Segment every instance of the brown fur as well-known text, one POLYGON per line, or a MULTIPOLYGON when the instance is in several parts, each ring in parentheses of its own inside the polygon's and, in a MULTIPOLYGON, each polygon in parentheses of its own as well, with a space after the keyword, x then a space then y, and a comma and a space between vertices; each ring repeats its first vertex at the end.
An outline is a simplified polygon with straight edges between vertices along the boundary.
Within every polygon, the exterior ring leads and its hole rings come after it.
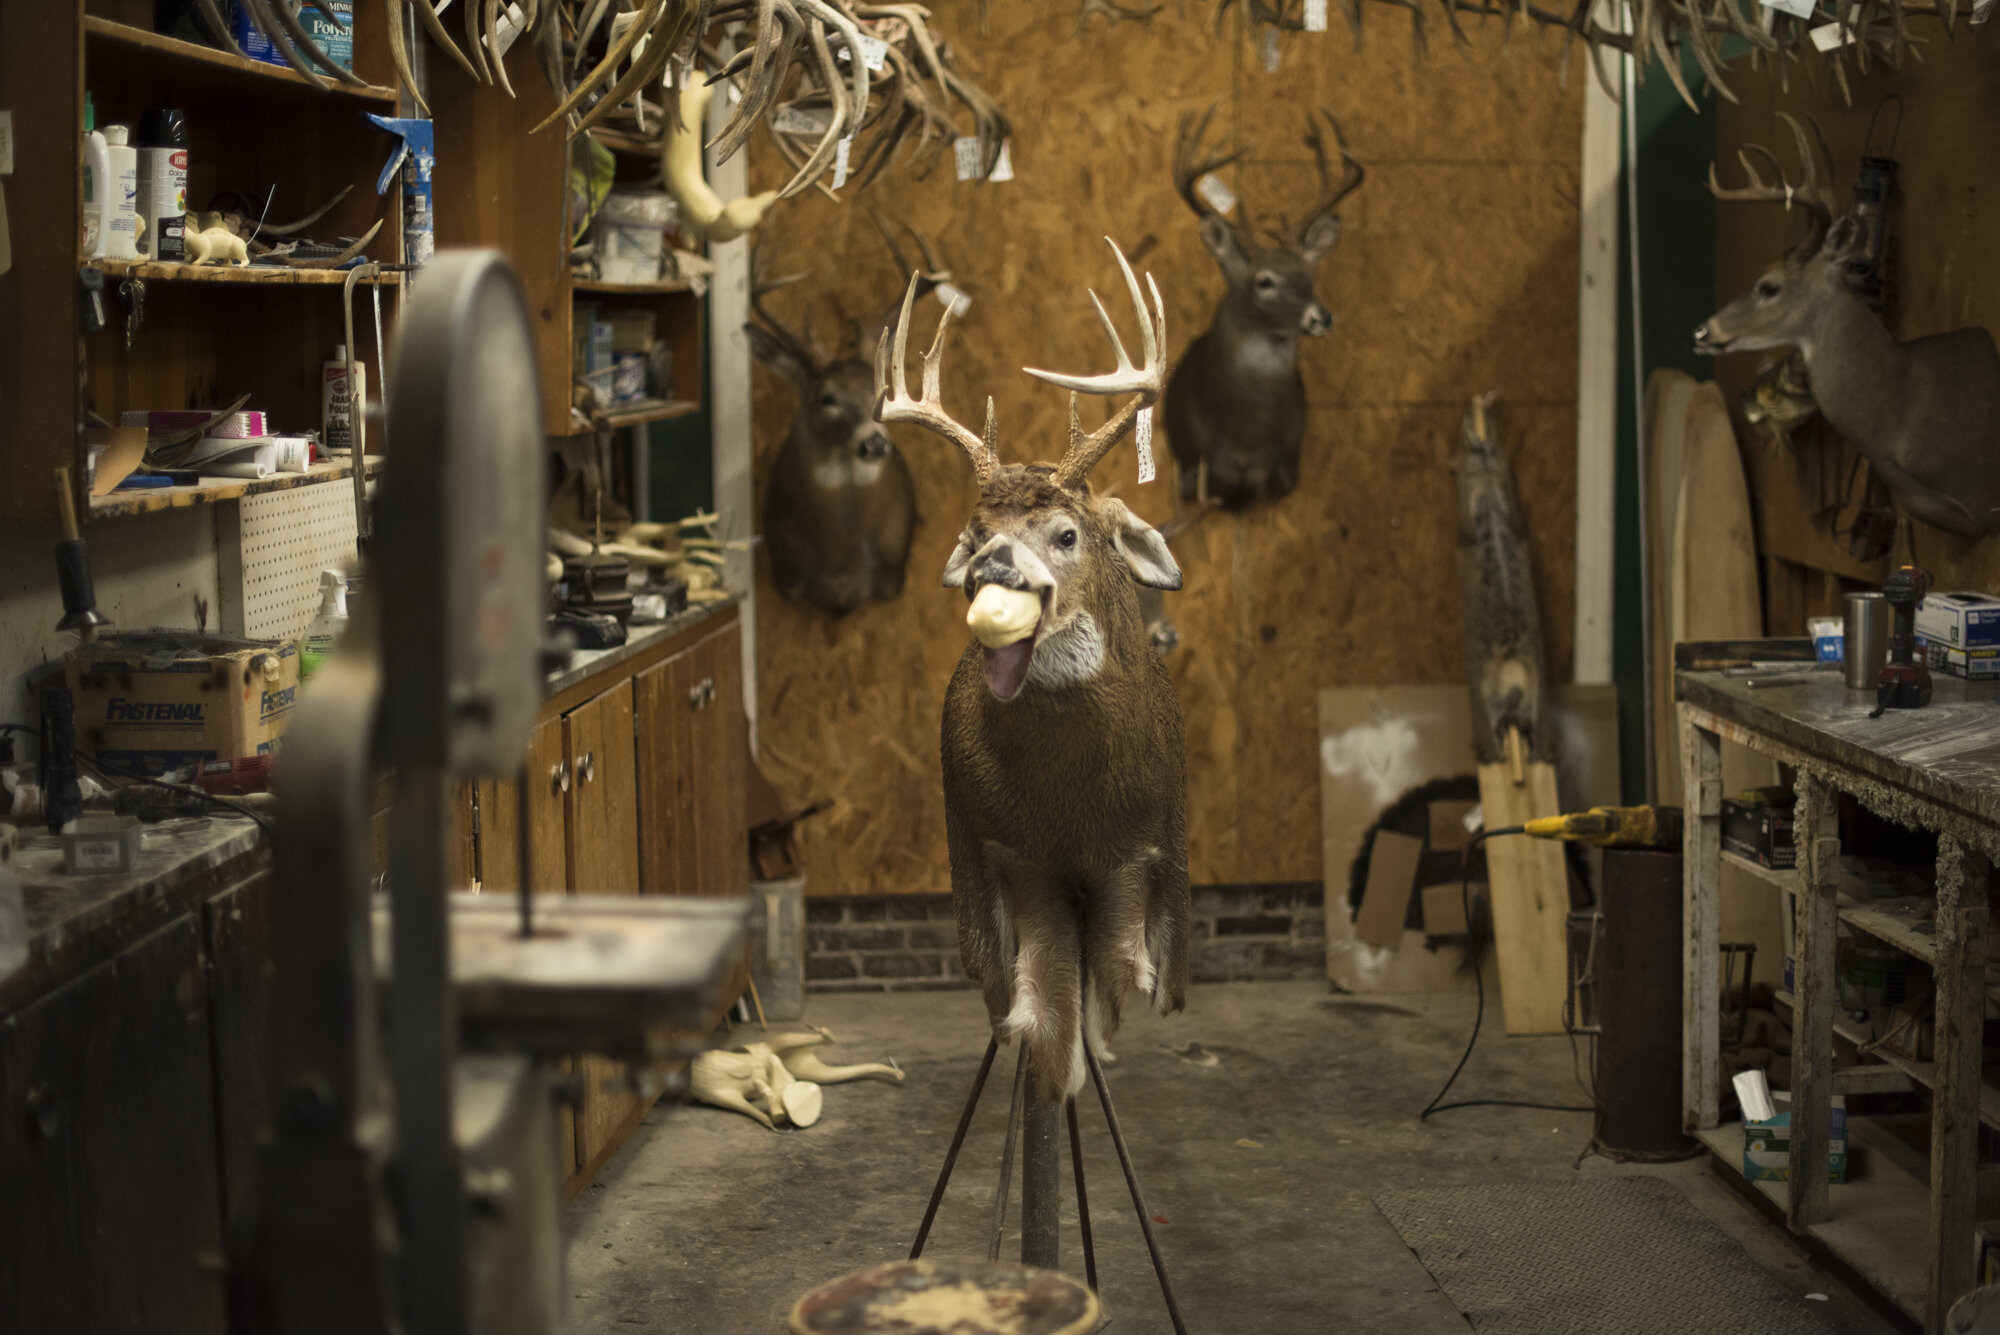
POLYGON ((1058 1102, 1083 1079, 1073 1054, 1084 1015, 1078 965, 1085 960, 1104 1039, 1116 1031, 1125 994, 1140 980, 1129 946, 1142 938, 1162 1014, 1182 1008, 1186 989, 1189 900, 1185 826, 1184 725, 1169 673, 1146 639, 1132 566, 1120 549, 1120 526, 1132 521, 1119 503, 1060 487, 1045 465, 1002 467, 985 486, 967 531, 976 540, 1000 533, 1026 541, 1057 512, 1074 520, 1080 535, 1076 568, 1059 583, 1043 622, 1057 627, 1084 613, 1096 623, 1103 648, 1101 667, 1088 679, 1055 686, 1030 678, 1013 700, 999 701, 986 686, 981 645, 971 642, 952 677, 943 713, 941 749, 954 900, 962 956, 968 975, 980 983, 996 1033, 1027 996, 1034 1023, 1022 1027, 1040 1098, 1058 1102))

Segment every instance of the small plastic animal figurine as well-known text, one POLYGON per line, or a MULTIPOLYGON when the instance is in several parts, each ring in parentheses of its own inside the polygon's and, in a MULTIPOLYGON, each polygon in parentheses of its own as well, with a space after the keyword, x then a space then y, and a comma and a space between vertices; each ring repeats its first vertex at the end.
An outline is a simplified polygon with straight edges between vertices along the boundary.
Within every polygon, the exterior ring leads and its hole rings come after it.
POLYGON ((187 262, 191 264, 222 263, 243 266, 249 263, 245 241, 221 223, 198 229, 191 227, 184 234, 187 262))

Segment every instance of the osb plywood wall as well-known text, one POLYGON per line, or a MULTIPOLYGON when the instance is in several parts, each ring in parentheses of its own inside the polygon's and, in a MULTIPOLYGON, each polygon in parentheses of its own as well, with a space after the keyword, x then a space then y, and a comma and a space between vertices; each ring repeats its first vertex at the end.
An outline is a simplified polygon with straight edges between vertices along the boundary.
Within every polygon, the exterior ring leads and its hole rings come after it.
MULTIPOLYGON (((1846 206, 1877 105, 1892 94, 1902 99, 1901 129, 1893 138, 1901 185, 1891 207, 1891 229, 1897 245, 1889 329, 1903 340, 1973 324, 2000 333, 2000 267, 1993 263, 2000 227, 2000 86, 1992 73, 2000 48, 1993 29, 1959 26, 1952 42, 1932 24, 1923 62, 1853 80, 1854 104, 1847 107, 1822 76, 1818 88, 1795 74, 1788 94, 1764 78, 1735 80, 1742 104, 1716 106, 1719 170, 1725 184, 1741 183, 1735 153, 1746 144, 1768 145, 1798 178, 1791 134, 1775 113, 1812 118, 1824 133, 1834 166, 1836 197, 1846 206)), ((1860 488, 1851 448, 1813 422, 1786 448, 1742 422, 1738 398, 1771 353, 1721 358, 1715 372, 1733 406, 1755 494, 1760 550, 1766 558, 1768 629, 1775 634, 1801 634, 1807 612, 1838 612, 1842 583, 1878 585, 1891 561, 1909 560, 1907 544, 1881 560, 1858 561, 1831 535, 1827 507, 1860 488)), ((1739 296, 1789 245, 1794 222, 1775 204, 1719 204, 1716 211, 1717 304, 1739 296)), ((1913 553, 1944 588, 2000 590, 2000 541, 1966 539, 1917 525, 1913 553)), ((1881 112, 1873 152, 1885 153, 1896 127, 1893 103, 1881 112)))
MULTIPOLYGON (((1168 173, 1177 119, 1220 98, 1219 133, 1258 141, 1233 183, 1260 214, 1301 213, 1315 190, 1302 113, 1317 104, 1338 116, 1369 180, 1343 207, 1345 235, 1320 271, 1318 292, 1340 320, 1331 336, 1303 347, 1310 413, 1300 489, 1276 506, 1242 517, 1214 517, 1176 543, 1187 588, 1167 601, 1183 638, 1170 663, 1188 719, 1191 869, 1197 884, 1320 879, 1315 693, 1324 686, 1461 681, 1451 453, 1467 396, 1496 387, 1528 530, 1554 680, 1570 673, 1581 64, 1563 91, 1553 50, 1486 32, 1468 61, 1438 48, 1418 65, 1400 21, 1379 18, 1358 55, 1345 34, 1286 34, 1274 74, 1232 13, 1224 34, 1214 33, 1211 4, 1073 36, 1076 6, 994 4, 985 40, 970 0, 932 6, 970 71, 1014 116, 1013 183, 954 183, 949 159, 924 183, 897 172, 862 196, 938 238, 973 304, 946 354, 945 403, 976 426, 984 394, 995 396, 1006 458, 1059 458, 1066 419, 1065 395, 1019 374, 1021 365, 1104 370, 1111 359, 1083 291, 1089 285, 1124 309, 1105 234, 1142 259, 1163 290, 1174 353, 1204 327, 1223 284, 1168 173)), ((896 429, 917 481, 921 518, 904 595, 837 621, 776 598, 760 558, 758 645, 761 763, 789 802, 829 796, 836 805, 801 832, 809 894, 948 890, 936 735, 944 686, 966 642, 963 596, 940 589, 941 570, 974 498, 967 461, 938 437, 896 429)), ((774 294, 772 308, 794 321, 810 301, 819 332, 834 331, 836 306, 851 316, 886 309, 902 287, 862 208, 809 197, 778 208, 771 225, 792 269, 811 265, 812 280, 774 294)), ((1173 513, 1171 476, 1140 488, 1129 440, 1093 474, 1156 524, 1173 513)), ((754 408, 760 482, 792 415, 791 392, 760 370, 754 408)), ((783 169, 767 147, 752 165, 757 184, 777 184, 783 169)), ((927 341, 937 306, 928 303, 918 338, 927 341)))

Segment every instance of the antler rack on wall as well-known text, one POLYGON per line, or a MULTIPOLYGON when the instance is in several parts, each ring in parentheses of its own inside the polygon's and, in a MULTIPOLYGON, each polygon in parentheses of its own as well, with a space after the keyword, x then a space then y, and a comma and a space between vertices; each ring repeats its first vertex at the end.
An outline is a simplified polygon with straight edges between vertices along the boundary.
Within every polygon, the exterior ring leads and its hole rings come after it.
MULTIPOLYGON (((1566 14, 1520 0, 1435 0, 1457 47, 1469 50, 1468 17, 1483 25, 1496 19, 1510 30, 1517 18, 1534 25, 1537 32, 1562 32, 1562 78, 1566 86, 1570 55, 1579 41, 1588 50, 1596 77, 1612 97, 1618 95, 1600 59, 1605 49, 1636 57, 1635 72, 1642 84, 1648 67, 1657 61, 1689 107, 1700 108, 1682 70, 1682 48, 1689 49, 1708 84, 1729 101, 1739 100, 1724 79, 1724 41, 1734 36, 1747 44, 1751 70, 1769 63, 1787 88, 1790 66, 1796 62, 1813 78, 1815 66, 1805 55, 1824 51, 1831 77, 1846 102, 1853 102, 1846 64, 1850 58, 1862 75, 1879 65, 1899 70, 1906 55, 1921 61, 1922 38, 1909 31, 1911 19, 1937 19, 1951 35, 1958 15, 1958 0, 1819 0, 1810 18, 1763 7, 1749 0, 1679 0, 1576 0, 1566 14)), ((1243 0, 1251 28, 1304 29, 1305 0, 1243 0)), ((1429 6, 1422 0, 1376 0, 1409 12, 1417 54, 1426 53, 1429 6)), ((1359 49, 1366 0, 1336 0, 1359 49)), ((1215 14, 1218 31, 1235 0, 1220 0, 1215 14)), ((1974 23, 1984 18, 1987 6, 1974 4, 1974 23)))

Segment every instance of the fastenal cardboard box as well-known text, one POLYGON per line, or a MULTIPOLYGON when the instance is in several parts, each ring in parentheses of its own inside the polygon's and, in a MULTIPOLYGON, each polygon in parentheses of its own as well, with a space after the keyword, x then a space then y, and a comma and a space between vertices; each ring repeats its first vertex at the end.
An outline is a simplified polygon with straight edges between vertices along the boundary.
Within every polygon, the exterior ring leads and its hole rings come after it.
POLYGON ((108 636, 72 650, 67 658, 67 683, 73 694, 78 749, 118 769, 156 775, 196 762, 237 759, 276 750, 297 696, 299 662, 295 643, 233 640, 187 632, 151 632, 108 636))

